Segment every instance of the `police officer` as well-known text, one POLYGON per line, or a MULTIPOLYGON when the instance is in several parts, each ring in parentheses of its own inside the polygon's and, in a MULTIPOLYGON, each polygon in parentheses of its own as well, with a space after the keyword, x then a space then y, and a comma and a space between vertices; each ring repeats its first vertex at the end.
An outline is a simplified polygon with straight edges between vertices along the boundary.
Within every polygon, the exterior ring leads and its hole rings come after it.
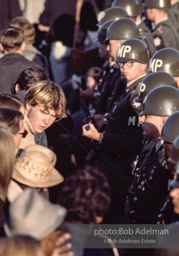
POLYGON ((176 81, 175 80, 171 74, 164 72, 160 71, 155 73, 150 73, 146 76, 144 78, 139 85, 138 96, 133 100, 138 103, 142 103, 145 97, 151 90, 160 86, 164 86, 164 85, 177 87, 176 81))
POLYGON ((147 73, 147 68, 149 60, 149 57, 148 50, 147 46, 142 40, 133 38, 135 39, 130 39, 121 44, 121 45, 118 50, 117 54, 116 61, 119 65, 121 72, 126 79, 127 83, 127 91, 130 91, 131 95, 131 101, 137 96, 137 92, 138 90, 139 84, 147 73))
POLYGON ((121 75, 120 70, 118 66, 114 61, 116 57, 118 48, 122 42, 132 37, 135 38, 135 37, 139 37, 139 32, 137 27, 135 23, 134 22, 127 18, 121 18, 120 20, 114 21, 110 24, 110 21, 102 26, 99 31, 103 30, 104 31, 107 26, 105 42, 104 43, 108 44, 107 48, 109 52, 111 61, 110 62, 110 68, 108 69, 108 73, 105 74, 105 78, 101 80, 101 88, 102 88, 100 96, 98 101, 97 102, 95 107, 96 113, 104 113, 106 112, 111 99, 112 93, 116 87, 115 94, 117 98, 118 93, 117 92, 119 87, 119 94, 120 92, 120 87, 123 87, 124 82, 121 79, 121 75))
POLYGON ((156 52, 152 57, 150 61, 149 71, 154 72, 163 71, 168 73, 172 75, 175 79, 177 83, 177 84, 179 88, 179 51, 173 48, 165 48, 156 52))
POLYGON ((168 15, 168 11, 171 5, 170 4, 170 0, 144 0, 145 5, 146 9, 146 14, 148 19, 153 22, 154 26, 155 26, 152 33, 153 33, 154 43, 156 47, 157 51, 158 50, 165 47, 172 47, 176 49, 179 49, 179 41, 177 31, 175 27, 173 25, 168 15))
MULTIPOLYGON (((172 157, 176 155, 174 141, 177 136, 179 133, 179 111, 178 111, 174 113, 165 121, 162 131, 161 136, 164 142, 164 146, 165 158, 167 162, 168 167, 171 172, 171 174, 174 174, 176 167, 176 162, 178 161, 173 161, 172 157), (174 150, 174 154, 172 154, 173 152, 174 150)), ((170 223, 177 220, 173 210, 172 200, 168 195, 165 201, 158 214, 157 223, 166 224, 170 223)), ((172 186, 173 182, 170 184, 170 188, 172 186)), ((172 176, 173 179, 173 175, 172 176)))
MULTIPOLYGON (((95 90, 96 102, 95 110, 97 114, 102 114, 106 112, 106 108, 108 104, 108 101, 110 97, 116 82, 121 80, 120 79, 120 70, 119 70, 117 65, 113 61, 112 57, 110 55, 109 57, 109 61, 105 63, 103 75, 98 85, 95 90)), ((100 52, 102 51, 107 50, 109 55, 109 49, 106 49, 108 45, 108 41, 106 41, 106 35, 108 27, 117 19, 119 19, 128 16, 126 11, 123 9, 119 7, 120 8, 110 8, 106 10, 104 18, 101 20, 99 24, 100 24, 98 32, 98 42, 100 43, 99 48, 100 52)))
POLYGON ((156 50, 153 39, 153 36, 148 27, 146 26, 141 17, 142 16, 142 12, 141 3, 140 3, 136 0, 115 0, 112 4, 112 6, 119 6, 125 9, 127 12, 130 18, 134 20, 138 26, 140 35, 140 38, 144 40, 144 41, 147 45, 149 50, 150 57, 153 55, 156 50))
MULTIPOLYGON (((130 99, 132 90, 126 87, 122 88, 120 87, 121 91, 106 115, 106 126, 104 132, 99 132, 91 122, 88 127, 83 126, 83 135, 96 141, 99 145, 100 155, 98 162, 98 167, 104 172, 105 172, 110 182, 112 189, 112 200, 111 207, 105 221, 108 223, 121 223, 124 216, 124 207, 125 197, 130 181, 132 164, 141 148, 143 137, 137 114, 132 106, 130 99)), ((133 49, 135 58, 130 62, 135 64, 130 66, 130 73, 134 73, 138 72, 138 69, 143 70, 146 68, 148 59, 147 50, 145 43, 139 40, 130 39, 126 41, 125 46, 131 47, 130 50, 133 49), (129 40, 129 44, 126 44, 129 40), (134 61, 138 58, 136 62, 134 61)))
POLYGON ((176 165, 179 161, 179 136, 176 136, 178 137, 174 140, 172 150, 171 155, 169 159, 170 162, 176 165))
POLYGON ((179 0, 170 0, 171 4, 171 6, 169 14, 170 15, 173 17, 174 15, 175 20, 176 28, 179 35, 179 0))
POLYGON ((174 179, 171 183, 172 190, 170 191, 170 195, 173 205, 171 205, 175 208, 173 209, 176 215, 177 216, 175 216, 178 221, 179 218, 179 134, 175 139, 173 143, 172 151, 171 155, 170 160, 171 161, 176 165, 176 169, 174 179))
POLYGON ((127 197, 126 204, 126 214, 125 223, 129 223, 146 224, 155 223, 156 217, 160 208, 162 205, 168 192, 168 181, 171 177, 171 173, 168 169, 164 160, 163 147, 160 137, 163 125, 168 116, 179 110, 179 103, 178 99, 179 93, 179 89, 169 86, 163 86, 154 89, 145 97, 143 105, 143 110, 140 114, 143 118, 142 122, 143 134, 145 136, 152 139, 153 145, 147 153, 148 154, 140 154, 137 164, 133 172, 133 177, 127 197))
POLYGON ((101 26, 108 21, 113 20, 111 21, 119 20, 117 19, 128 17, 128 15, 126 11, 121 7, 118 7, 114 6, 116 7, 111 7, 106 9, 102 14, 103 15, 99 18, 101 18, 98 24, 100 26, 101 26))

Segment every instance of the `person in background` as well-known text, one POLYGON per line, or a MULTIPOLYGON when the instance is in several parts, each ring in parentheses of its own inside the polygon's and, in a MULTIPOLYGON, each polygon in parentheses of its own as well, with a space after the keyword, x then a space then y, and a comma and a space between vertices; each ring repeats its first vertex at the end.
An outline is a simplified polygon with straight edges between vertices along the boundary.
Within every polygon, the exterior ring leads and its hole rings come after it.
POLYGON ((28 68, 37 66, 36 64, 26 59, 22 54, 22 53, 26 47, 24 34, 22 30, 20 29, 8 27, 4 30, 3 31, 0 38, 0 45, 4 55, 0 60, 0 79, 1 83, 0 88, 0 92, 11 93, 11 86, 16 82, 19 75, 22 71, 28 68))
POLYGON ((134 20, 138 26, 140 35, 140 38, 147 44, 149 52, 150 57, 153 55, 156 50, 153 40, 153 36, 149 29, 145 24, 145 23, 142 19, 142 13, 143 9, 140 2, 137 0, 114 0, 112 4, 112 6, 119 6, 125 9, 127 12, 130 18, 134 20))
POLYGON ((18 77, 16 82, 13 84, 12 85, 11 90, 12 94, 17 94, 18 97, 23 101, 24 101, 25 94, 29 87, 33 85, 34 83, 46 80, 48 80, 48 76, 45 70, 40 68, 32 67, 34 68, 30 68, 26 69, 20 73, 18 77))
MULTIPOLYGON (((22 16, 26 18, 30 23, 34 25, 39 23, 39 19, 40 15, 43 11, 44 10, 45 0, 37 0, 39 1, 33 0, 29 1, 25 0, 19 0, 19 2, 20 8, 22 12, 22 16)), ((17 15, 15 16, 20 16, 18 15, 17 15)))
MULTIPOLYGON (((18 151, 20 143, 21 143, 21 139, 26 137, 27 133, 27 132, 24 128, 24 118, 23 113, 15 109, 5 108, 0 108, 0 126, 1 126, 8 130, 13 136, 16 149, 16 151, 18 151)), ((0 104, 1 106, 1 102, 0 104)))
POLYGON ((0 253, 3 255, 10 256, 14 255, 15 256, 45 256, 40 246, 40 242, 34 238, 33 238, 29 236, 22 235, 18 235, 10 238, 4 238, 0 240, 0 253))
POLYGON ((156 72, 161 71, 166 72, 172 75, 175 79, 177 83, 178 89, 179 87, 179 71, 178 67, 179 63, 179 51, 173 48, 167 47, 157 51, 152 57, 150 60, 149 71, 150 72, 156 72))
POLYGON ((0 18, 1 16, 0 23, 0 31, 2 32, 3 29, 7 26, 8 26, 9 22, 14 18, 18 16, 21 16, 22 13, 21 12, 19 2, 18 0, 0 0, 0 7, 1 5, 0 12, 0 18))
POLYGON ((39 241, 42 250, 45 254, 45 256, 61 256, 59 255, 68 256, 73 256, 73 253, 71 249, 70 235, 66 232, 63 231, 60 227, 64 219, 66 214, 66 210, 64 207, 50 203, 48 200, 38 194, 36 190, 29 188, 24 190, 24 191, 14 202, 10 204, 9 211, 9 216, 8 221, 4 224, 4 228, 5 232, 8 237, 19 235, 25 235, 30 236, 39 241), (28 206, 31 205, 31 207, 28 206))
POLYGON ((12 177, 8 190, 8 198, 11 203, 23 192, 25 188, 30 187, 34 188, 42 195, 47 198, 49 198, 49 193, 48 188, 55 186, 59 184, 64 180, 61 174, 54 167, 56 163, 56 155, 49 149, 45 147, 38 145, 29 145, 22 151, 16 159, 13 172, 12 177))
POLYGON ((24 107, 22 102, 19 98, 14 95, 6 93, 0 93, 0 108, 7 108, 14 109, 20 111, 24 116, 24 107))
POLYGON ((24 34, 24 38, 26 45, 26 47, 22 53, 25 58, 35 63, 40 67, 44 69, 47 72, 48 76, 50 72, 49 65, 48 61, 45 55, 44 55, 33 45, 35 41, 35 29, 33 26, 26 18, 22 17, 17 17, 13 19, 9 24, 10 27, 14 27, 23 30, 24 34))
MULTIPOLYGON (((64 206, 67 210, 67 214, 65 220, 67 223, 67 230, 71 231, 72 237, 72 244, 75 256, 80 255, 88 255, 88 254, 83 253, 83 248, 89 234, 80 229, 81 225, 80 224, 87 224, 91 225, 95 224, 99 224, 102 222, 105 215, 109 207, 111 198, 111 189, 108 181, 105 175, 95 167, 92 165, 86 165, 85 167, 66 178, 66 179, 62 185, 61 189, 58 194, 58 204, 64 206), (75 239, 77 235, 78 239, 75 239), (80 226, 78 230, 78 225, 80 226), (75 228, 73 231, 73 226, 75 228), (74 233, 76 229, 76 234, 74 233)), ((105 250, 95 251, 89 249, 89 255, 105 255, 109 254, 103 254, 105 250), (94 254, 97 252, 99 254, 94 254)))
POLYGON ((8 130, 2 127, 0 127, 0 236, 4 236, 3 227, 4 222, 6 221, 8 204, 7 196, 8 188, 12 175, 15 157, 15 146, 14 141, 12 136, 8 130))
POLYGON ((170 4, 170 0, 158 1, 160 0, 144 0, 144 2, 146 10, 146 15, 149 20, 154 23, 154 28, 152 32, 153 36, 154 43, 157 50, 167 47, 171 47, 176 49, 179 50, 179 43, 178 34, 176 29, 169 18, 169 10, 171 6, 170 4))

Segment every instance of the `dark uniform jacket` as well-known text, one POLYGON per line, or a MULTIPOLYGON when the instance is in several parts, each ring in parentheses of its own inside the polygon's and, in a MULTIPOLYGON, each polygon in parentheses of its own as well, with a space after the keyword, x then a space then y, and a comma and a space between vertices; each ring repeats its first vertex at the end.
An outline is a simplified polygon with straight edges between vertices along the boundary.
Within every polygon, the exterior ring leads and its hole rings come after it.
POLYGON ((131 96, 131 92, 129 89, 128 92, 125 90, 121 94, 116 100, 107 115, 107 122, 105 130, 103 134, 103 138, 99 144, 100 152, 100 156, 98 166, 107 176, 112 188, 112 198, 111 207, 109 211, 109 215, 107 219, 106 223, 121 223, 124 216, 124 208, 125 198, 131 179, 131 175, 132 165, 133 161, 141 148, 142 142, 142 132, 137 115, 131 104, 130 98, 131 96))
POLYGON ((160 208, 156 221, 157 224, 169 224, 173 222, 179 221, 179 215, 174 212, 174 206, 172 202, 172 200, 170 196, 167 196, 167 197, 162 207, 160 208))
POLYGON ((178 2, 174 4, 173 4, 170 9, 169 12, 169 16, 173 23, 178 33, 179 36, 179 2, 178 2))
POLYGON ((160 140, 149 149, 146 154, 145 148, 147 145, 144 147, 139 157, 137 165, 133 173, 133 177, 127 197, 126 204, 126 214, 125 223, 129 223, 146 224, 155 223, 156 218, 160 208, 163 204, 168 193, 168 181, 171 177, 170 171, 166 167, 166 161, 164 160, 163 147, 160 140))
POLYGON ((95 94, 97 98, 95 106, 95 110, 97 114, 101 114, 106 113, 108 104, 109 104, 110 99, 115 86, 120 84, 119 83, 121 78, 121 75, 120 70, 117 64, 113 64, 112 66, 108 65, 105 67, 102 78, 101 79, 98 86, 98 90, 95 94))
POLYGON ((39 66, 35 64, 26 59, 23 55, 15 53, 11 53, 3 56, 0 60, 0 82, 1 80, 0 87, 0 93, 11 93, 11 86, 16 82, 18 77, 21 72, 28 68, 34 67, 38 67, 39 66))
POLYGON ((147 26, 146 26, 144 22, 142 22, 138 25, 139 31, 139 33, 142 40, 147 44, 149 52, 150 57, 153 57, 151 56, 155 53, 156 49, 155 44, 154 46, 153 36, 151 32, 147 26))
POLYGON ((157 49, 158 50, 165 47, 171 47, 176 49, 179 50, 179 40, 178 35, 176 29, 171 22, 170 19, 166 19, 168 20, 165 20, 156 25, 156 26, 153 32, 154 42, 155 45, 157 49))

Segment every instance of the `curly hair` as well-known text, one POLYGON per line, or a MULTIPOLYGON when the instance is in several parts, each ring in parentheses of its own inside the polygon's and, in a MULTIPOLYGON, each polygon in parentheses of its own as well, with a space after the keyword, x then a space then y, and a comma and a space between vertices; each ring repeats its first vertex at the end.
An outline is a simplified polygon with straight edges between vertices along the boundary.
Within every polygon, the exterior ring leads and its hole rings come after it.
POLYGON ((99 216, 103 218, 109 208, 110 200, 110 187, 107 179, 104 174, 94 167, 88 165, 83 169, 70 176, 66 179, 62 185, 62 189, 59 194, 58 203, 64 206, 68 210, 66 220, 70 222, 88 224, 95 223, 95 217, 99 216))

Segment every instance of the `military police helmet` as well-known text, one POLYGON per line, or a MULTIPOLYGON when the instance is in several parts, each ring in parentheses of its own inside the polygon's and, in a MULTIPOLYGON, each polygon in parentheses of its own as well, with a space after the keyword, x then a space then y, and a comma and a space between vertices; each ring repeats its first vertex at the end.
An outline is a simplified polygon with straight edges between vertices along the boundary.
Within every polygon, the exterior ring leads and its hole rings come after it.
POLYGON ((155 53, 154 54, 151 59, 149 68, 151 72, 154 72, 163 71, 171 74, 172 76, 177 77, 179 76, 179 51, 173 48, 164 48, 162 49, 161 49, 155 53))
POLYGON ((175 164, 179 163, 179 134, 175 139, 173 143, 171 155, 169 159, 169 161, 173 163, 174 164, 175 164))
POLYGON ((141 113, 139 113, 140 116, 145 115, 164 116, 169 116, 174 113, 174 112, 179 111, 179 89, 169 86, 160 86, 162 87, 155 88, 148 93, 144 99, 143 104, 143 109, 141 113))
POLYGON ((114 0, 114 3, 113 1, 112 6, 119 6, 125 9, 127 12, 130 18, 131 17, 136 17, 141 14, 141 10, 139 2, 136 0, 114 0))
POLYGON ((135 38, 131 38, 133 39, 129 39, 123 43, 122 43, 117 52, 116 63, 125 62, 129 61, 142 63, 147 64, 149 61, 149 57, 148 48, 146 44, 142 40, 135 38))
POLYGON ((163 127, 162 131, 161 136, 164 141, 169 143, 173 143, 173 142, 177 136, 178 134, 179 136, 179 111, 178 111, 174 113, 170 116, 168 118, 164 124, 163 127))
POLYGON ((171 74, 164 72, 160 71, 155 73, 150 73, 143 79, 139 85, 138 95, 134 100, 137 102, 142 103, 145 97, 151 90, 160 86, 165 86, 163 85, 177 87, 177 84, 175 80, 171 74))
POLYGON ((106 41, 111 40, 126 40, 132 38, 138 38, 140 37, 138 27, 135 22, 128 18, 122 18, 116 21, 115 21, 108 27, 106 37, 106 41))
POLYGON ((97 41, 101 44, 105 44, 106 38, 107 28, 112 24, 113 20, 110 20, 106 22, 101 26, 99 28, 97 34, 97 41))
POLYGON ((145 9, 146 8, 148 8, 153 9, 151 8, 160 9, 169 9, 171 7, 170 0, 144 0, 145 9))
POLYGON ((128 15, 126 11, 127 10, 125 10, 121 7, 120 7, 114 6, 116 7, 111 7, 107 9, 103 12, 102 17, 100 20, 98 25, 100 26, 104 24, 106 22, 110 20, 114 20, 113 21, 117 20, 121 18, 128 17, 128 15))

